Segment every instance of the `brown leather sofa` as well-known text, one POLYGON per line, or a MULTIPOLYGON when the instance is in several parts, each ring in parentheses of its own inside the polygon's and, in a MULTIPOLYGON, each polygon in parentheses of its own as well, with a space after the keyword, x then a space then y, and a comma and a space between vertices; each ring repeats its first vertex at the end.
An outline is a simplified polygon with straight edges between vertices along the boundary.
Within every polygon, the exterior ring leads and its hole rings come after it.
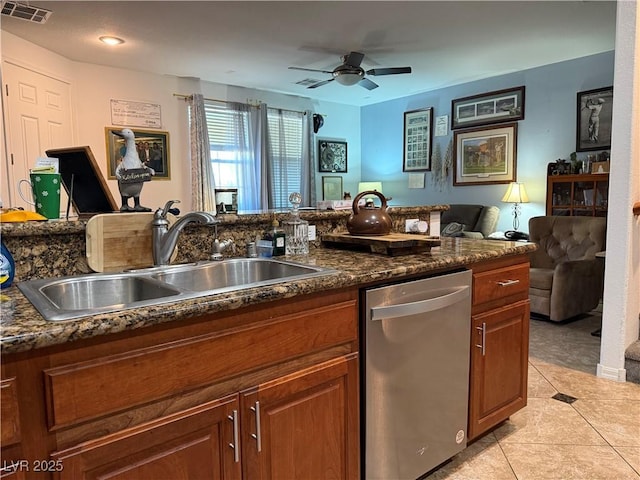
POLYGON ((598 305, 602 295, 604 275, 604 263, 602 259, 594 257, 596 253, 605 250, 606 230, 606 217, 557 216, 532 217, 529 221, 529 229, 530 241, 538 244, 538 250, 530 254, 530 284, 529 295, 532 313, 543 315, 554 321, 561 321, 592 310, 598 305))

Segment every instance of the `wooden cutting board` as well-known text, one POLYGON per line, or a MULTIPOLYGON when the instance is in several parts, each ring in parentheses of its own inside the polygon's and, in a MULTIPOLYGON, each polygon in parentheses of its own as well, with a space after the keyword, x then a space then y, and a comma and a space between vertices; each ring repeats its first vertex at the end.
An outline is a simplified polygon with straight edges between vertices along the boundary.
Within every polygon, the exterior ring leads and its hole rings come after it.
MULTIPOLYGON (((96 272, 108 272, 121 271, 128 268, 148 267, 153 265, 151 224, 153 219, 153 212, 141 212, 137 213, 116 213, 95 215, 88 220, 86 228, 86 254, 89 267, 96 272)), ((168 214, 167 219, 171 225, 177 220, 175 216, 168 214)), ((177 254, 177 248, 173 253, 172 261, 177 254)))
POLYGON ((441 243, 439 238, 416 234, 392 233, 386 235, 376 236, 352 235, 348 233, 339 233, 322 235, 321 239, 323 243, 334 247, 369 251, 375 253, 380 253, 392 256, 428 252, 434 246, 439 246, 441 243))

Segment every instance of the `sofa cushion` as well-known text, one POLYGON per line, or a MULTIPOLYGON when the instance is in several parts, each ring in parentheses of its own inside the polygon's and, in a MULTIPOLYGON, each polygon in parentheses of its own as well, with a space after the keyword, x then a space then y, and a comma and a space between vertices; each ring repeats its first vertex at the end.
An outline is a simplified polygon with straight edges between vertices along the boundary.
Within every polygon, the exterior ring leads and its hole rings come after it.
POLYGON ((554 269, 538 268, 530 268, 530 288, 544 290, 551 290, 552 285, 553 281, 554 269))
POLYGON ((462 223, 456 222, 451 222, 445 225, 444 225, 441 231, 441 236, 454 237, 462 236, 462 232, 468 227, 462 223))

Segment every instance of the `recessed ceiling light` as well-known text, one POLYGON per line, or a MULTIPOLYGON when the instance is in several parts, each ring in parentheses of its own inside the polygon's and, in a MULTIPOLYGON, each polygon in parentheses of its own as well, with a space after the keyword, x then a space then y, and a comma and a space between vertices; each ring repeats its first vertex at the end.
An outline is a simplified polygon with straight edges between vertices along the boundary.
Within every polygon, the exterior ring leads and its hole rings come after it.
POLYGON ((125 43, 123 39, 117 37, 111 36, 102 36, 98 39, 102 42, 108 45, 117 45, 125 43))

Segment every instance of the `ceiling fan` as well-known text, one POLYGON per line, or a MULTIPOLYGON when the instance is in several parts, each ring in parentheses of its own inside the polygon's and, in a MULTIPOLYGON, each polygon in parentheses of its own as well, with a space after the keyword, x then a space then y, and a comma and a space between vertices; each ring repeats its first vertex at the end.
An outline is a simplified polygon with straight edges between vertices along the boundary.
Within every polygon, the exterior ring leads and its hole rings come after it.
POLYGON ((342 85, 349 86, 357 84, 371 91, 379 86, 375 83, 364 76, 366 75, 376 76, 412 73, 411 67, 375 68, 366 71, 360 66, 364 57, 363 53, 353 51, 341 57, 343 63, 331 71, 305 68, 299 67, 288 67, 289 69, 327 73, 332 75, 332 78, 316 83, 306 88, 317 88, 335 80, 342 85))

